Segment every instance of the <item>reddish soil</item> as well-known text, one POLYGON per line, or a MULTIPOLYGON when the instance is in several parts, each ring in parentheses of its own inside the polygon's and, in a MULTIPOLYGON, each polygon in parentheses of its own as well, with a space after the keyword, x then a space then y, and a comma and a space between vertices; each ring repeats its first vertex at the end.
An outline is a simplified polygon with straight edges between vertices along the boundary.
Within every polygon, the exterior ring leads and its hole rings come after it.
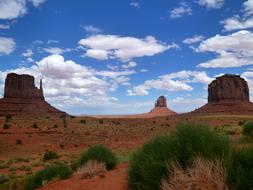
POLYGON ((228 100, 226 100, 215 102, 210 102, 192 112, 192 113, 203 114, 226 114, 243 115, 252 115, 253 111, 253 103, 248 101, 244 101, 228 100))
POLYGON ((104 177, 98 177, 100 176, 90 179, 81 179, 79 175, 76 175, 69 179, 64 180, 60 181, 55 181, 51 182, 40 189, 41 190, 127 190, 127 183, 126 178, 127 176, 126 171, 127 165, 125 164, 120 164, 116 169, 107 172, 104 177))
POLYGON ((171 110, 166 107, 157 107, 153 109, 150 112, 142 114, 138 114, 124 115, 97 115, 92 117, 99 118, 109 118, 113 119, 117 118, 134 119, 147 118, 164 117, 169 117, 177 114, 175 112, 171 110))
MULTIPOLYGON (((123 161, 127 161, 128 157, 132 151, 138 149, 146 142, 157 135, 167 133, 174 129, 177 124, 186 122, 193 123, 205 124, 221 130, 226 126, 238 126, 239 121, 244 121, 253 120, 253 115, 224 115, 202 114, 186 114, 151 118, 102 118, 80 117, 69 117, 64 118, 58 117, 44 117, 38 118, 26 117, 15 117, 8 119, 4 117, 0 117, 0 161, 4 161, 1 165, 6 165, 7 169, 1 169, 0 172, 6 174, 11 173, 10 168, 25 165, 32 166, 32 173, 44 167, 46 163, 42 162, 43 153, 47 150, 55 150, 60 156, 60 160, 69 163, 79 157, 81 152, 85 151, 87 147, 97 144, 104 144, 121 157, 123 161), (9 160, 17 158, 29 158, 29 163, 19 163, 7 164, 9 160), (10 125, 9 129, 3 129, 4 124, 10 125), (16 144, 17 139, 21 140, 23 144, 16 144), (41 163, 38 167, 32 165, 36 163, 41 163), (31 127, 35 122, 38 128, 31 127)), ((120 164, 117 169, 107 172, 104 178, 98 177, 91 179, 82 179, 76 175, 69 179, 50 182, 41 190, 121 190, 127 190, 126 179, 126 164, 120 164)), ((232 140, 237 140, 241 134, 231 136, 232 140)), ((17 169, 14 172, 18 174, 28 173, 17 169)))

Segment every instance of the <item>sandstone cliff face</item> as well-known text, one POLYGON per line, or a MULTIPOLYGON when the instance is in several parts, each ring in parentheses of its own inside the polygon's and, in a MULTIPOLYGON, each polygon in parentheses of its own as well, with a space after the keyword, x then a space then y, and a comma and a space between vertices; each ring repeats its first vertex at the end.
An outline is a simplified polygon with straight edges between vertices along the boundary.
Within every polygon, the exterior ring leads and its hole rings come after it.
POLYGON ((37 88, 34 83, 34 77, 29 75, 20 75, 13 73, 7 75, 5 82, 4 98, 0 99, 0 116, 4 116, 8 115, 17 116, 28 117, 33 116, 37 117, 46 116, 56 116, 67 115, 66 113, 59 110, 55 108, 46 102, 44 98, 42 86, 42 81, 40 84, 40 89, 37 88))
POLYGON ((226 100, 234 100, 249 101, 249 90, 247 82, 244 79, 237 75, 231 75, 227 74, 220 77, 218 77, 208 85, 208 102, 216 102, 226 100))
POLYGON ((44 100, 43 90, 42 87, 42 83, 40 89, 37 88, 34 83, 34 77, 29 75, 20 75, 13 73, 11 73, 7 75, 5 82, 4 98, 15 98, 34 99, 39 99, 44 100))
POLYGON ((168 108, 167 105, 167 101, 165 97, 164 96, 160 96, 156 101, 155 103, 155 107, 149 112, 150 115, 154 117, 156 116, 160 116, 175 115, 176 113, 168 108))
POLYGON ((164 96, 160 96, 157 100, 155 104, 155 107, 167 107, 167 102, 165 97, 164 96))
POLYGON ((238 75, 225 74, 225 75, 218 77, 208 85, 208 103, 192 112, 192 113, 213 114, 253 114, 253 104, 249 100, 249 90, 248 86, 247 81, 246 81, 238 75))

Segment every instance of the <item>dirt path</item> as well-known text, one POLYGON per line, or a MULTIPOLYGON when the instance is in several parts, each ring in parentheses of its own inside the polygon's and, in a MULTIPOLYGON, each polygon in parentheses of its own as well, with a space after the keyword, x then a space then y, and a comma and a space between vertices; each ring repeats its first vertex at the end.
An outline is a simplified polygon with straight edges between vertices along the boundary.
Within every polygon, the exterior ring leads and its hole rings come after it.
POLYGON ((51 182, 45 186, 39 189, 42 190, 127 190, 127 186, 126 177, 127 177, 126 172, 127 164, 120 164, 117 168, 112 171, 107 172, 103 178, 101 177, 96 177, 92 179, 80 179, 80 176, 76 175, 69 179, 65 180, 51 182))

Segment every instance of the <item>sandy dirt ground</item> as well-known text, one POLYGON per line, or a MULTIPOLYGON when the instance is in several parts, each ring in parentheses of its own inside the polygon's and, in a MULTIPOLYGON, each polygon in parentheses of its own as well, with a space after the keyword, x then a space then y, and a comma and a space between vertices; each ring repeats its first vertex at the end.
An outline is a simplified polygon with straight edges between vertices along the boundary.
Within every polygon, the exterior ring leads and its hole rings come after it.
POLYGON ((80 175, 76 175, 66 180, 59 181, 55 181, 51 182, 40 189, 41 190, 127 190, 127 183, 126 178, 127 178, 126 174, 127 164, 120 164, 117 168, 111 171, 109 171, 102 177, 98 176, 91 179, 81 179, 80 175))
MULTIPOLYGON (((170 133, 178 123, 196 123, 210 126, 215 130, 221 130, 230 135, 232 140, 239 140, 241 127, 239 123, 246 121, 253 120, 253 115, 221 115, 183 114, 185 115, 167 116, 152 118, 101 118, 83 117, 51 118, 12 118, 7 120, 5 117, 0 117, 0 173, 7 175, 14 172, 17 175, 22 175, 34 172, 45 167, 49 163, 41 161, 46 150, 52 150, 57 152, 60 156, 60 160, 69 164, 76 159, 89 147, 96 144, 102 144, 107 146, 118 155, 123 155, 123 161, 125 155, 129 155, 135 150, 139 148, 146 142, 155 136, 161 134, 170 133), (18 168, 24 166, 30 166, 32 170, 22 170, 18 168), (21 158, 28 158, 30 161, 17 161, 21 158), (3 129, 5 124, 9 125, 9 129, 3 129), (21 144, 17 143, 17 140, 21 140, 21 144)), ((107 172, 104 177, 98 177, 91 179, 80 179, 80 176, 76 175, 66 180, 55 180, 40 189, 43 190, 127 190, 127 181, 126 174, 127 164, 120 163, 116 169, 107 172)))

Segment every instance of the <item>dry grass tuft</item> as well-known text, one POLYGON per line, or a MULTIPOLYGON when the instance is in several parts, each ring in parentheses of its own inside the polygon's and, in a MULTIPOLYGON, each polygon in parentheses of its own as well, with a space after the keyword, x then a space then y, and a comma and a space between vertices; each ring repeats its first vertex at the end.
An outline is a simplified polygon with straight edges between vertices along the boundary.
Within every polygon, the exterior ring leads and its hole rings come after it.
POLYGON ((173 165, 168 167, 168 170, 170 170, 172 175, 169 179, 162 179, 161 184, 161 190, 217 190, 228 190, 228 189, 225 183, 226 175, 225 177, 225 172, 220 161, 210 161, 200 157, 197 157, 194 161, 193 166, 184 170, 179 166, 177 164, 173 164, 173 165))
POLYGON ((85 165, 78 169, 77 173, 80 174, 82 179, 93 178, 93 177, 103 175, 106 171, 106 167, 105 163, 103 163, 93 160, 89 160, 91 161, 88 161, 85 165))

